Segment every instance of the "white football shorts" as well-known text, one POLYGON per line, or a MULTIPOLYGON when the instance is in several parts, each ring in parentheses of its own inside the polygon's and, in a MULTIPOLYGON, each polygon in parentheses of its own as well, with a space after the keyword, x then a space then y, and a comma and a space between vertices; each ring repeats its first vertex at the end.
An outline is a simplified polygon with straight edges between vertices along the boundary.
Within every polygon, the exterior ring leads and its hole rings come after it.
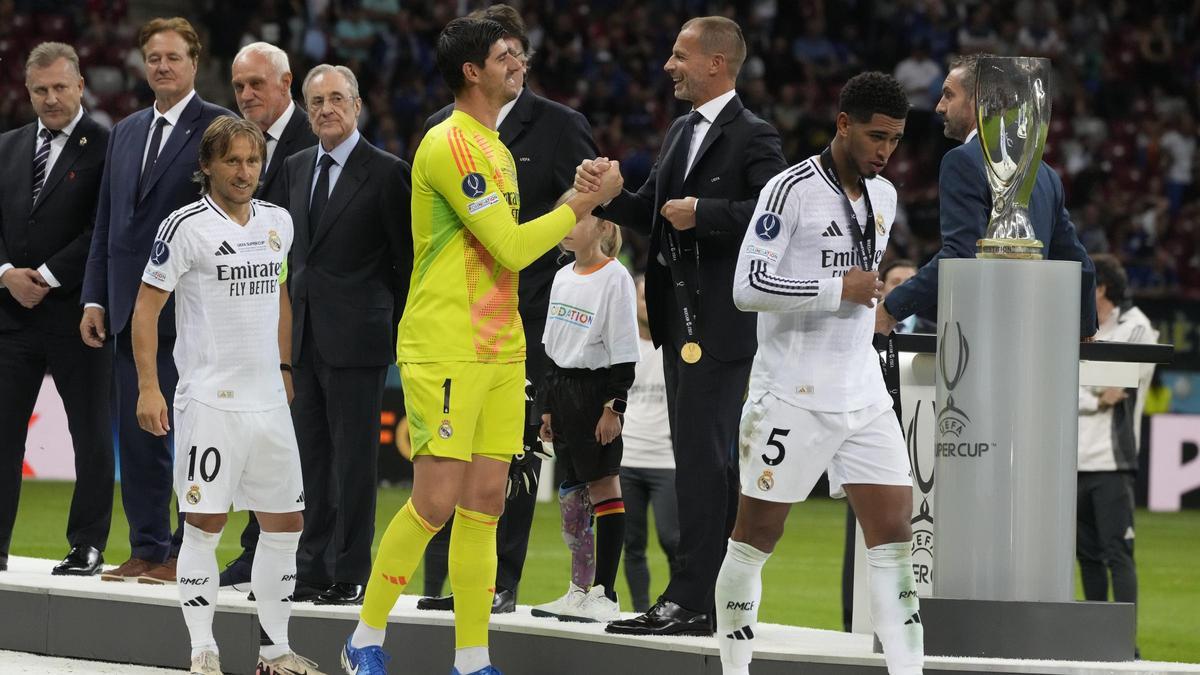
POLYGON ((297 443, 289 408, 285 406, 265 411, 239 412, 216 409, 190 399, 180 408, 175 409, 175 441, 174 486, 181 512, 206 513, 228 513, 230 508, 271 513, 288 513, 304 510, 303 482, 297 443))
POLYGON ((899 423, 890 405, 881 404, 850 412, 817 412, 791 405, 768 393, 744 404, 739 436, 741 494, 766 501, 792 503, 805 501, 823 472, 828 472, 831 497, 843 498, 845 484, 912 485, 911 467, 899 423))

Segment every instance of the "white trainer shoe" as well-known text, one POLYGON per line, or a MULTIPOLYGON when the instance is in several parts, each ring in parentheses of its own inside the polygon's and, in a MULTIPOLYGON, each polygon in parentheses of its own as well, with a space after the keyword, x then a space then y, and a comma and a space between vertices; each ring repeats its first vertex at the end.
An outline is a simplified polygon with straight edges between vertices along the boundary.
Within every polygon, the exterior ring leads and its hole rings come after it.
POLYGON ((326 675, 320 671, 316 669, 318 664, 293 652, 290 652, 282 656, 274 659, 265 659, 260 655, 255 675, 326 675))
POLYGON ((191 663, 190 675, 223 675, 220 666, 219 656, 216 652, 210 651, 205 651, 192 658, 191 663))
POLYGON ((588 592, 577 586, 572 581, 566 594, 553 601, 535 606, 531 610, 531 614, 536 617, 543 617, 556 618, 567 612, 574 612, 579 605, 584 601, 588 592))
POLYGON ((575 622, 606 622, 614 621, 620 618, 620 610, 618 601, 608 599, 603 586, 595 585, 587 592, 583 602, 574 608, 570 608, 558 616, 560 621, 575 622))

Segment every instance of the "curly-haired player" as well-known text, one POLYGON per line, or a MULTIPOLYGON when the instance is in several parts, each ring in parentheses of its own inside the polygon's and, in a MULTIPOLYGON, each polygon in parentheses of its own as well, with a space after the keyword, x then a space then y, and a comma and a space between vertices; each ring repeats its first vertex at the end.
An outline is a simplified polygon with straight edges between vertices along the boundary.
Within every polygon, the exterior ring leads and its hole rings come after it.
POLYGON ((905 445, 872 345, 875 303, 880 299, 882 285, 875 270, 884 253, 896 210, 897 194, 893 185, 879 175, 903 135, 908 104, 901 86, 890 76, 871 71, 852 78, 842 90, 835 138, 827 149, 774 177, 763 189, 740 251, 733 291, 734 302, 744 311, 759 312, 757 349, 740 428, 741 496, 737 519, 716 584, 717 629, 724 675, 748 675, 761 596, 761 570, 782 533, 791 504, 805 500, 823 471, 828 473, 832 497, 848 496, 865 535, 871 590, 871 613, 891 674, 922 672, 923 636, 911 566, 911 474, 905 445))

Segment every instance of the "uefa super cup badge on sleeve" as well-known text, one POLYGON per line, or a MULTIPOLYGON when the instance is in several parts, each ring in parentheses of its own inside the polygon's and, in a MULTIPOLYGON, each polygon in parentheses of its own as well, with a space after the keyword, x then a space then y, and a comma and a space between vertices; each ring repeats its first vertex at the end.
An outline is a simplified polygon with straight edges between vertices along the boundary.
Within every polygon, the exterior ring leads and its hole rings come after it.
POLYGON ((977 242, 979 258, 1042 259, 1043 243, 1037 240, 1027 210, 1045 145, 1051 111, 1049 59, 1024 57, 987 57, 979 60, 976 83, 978 140, 982 148, 987 179, 992 198, 992 208, 985 237, 977 242))

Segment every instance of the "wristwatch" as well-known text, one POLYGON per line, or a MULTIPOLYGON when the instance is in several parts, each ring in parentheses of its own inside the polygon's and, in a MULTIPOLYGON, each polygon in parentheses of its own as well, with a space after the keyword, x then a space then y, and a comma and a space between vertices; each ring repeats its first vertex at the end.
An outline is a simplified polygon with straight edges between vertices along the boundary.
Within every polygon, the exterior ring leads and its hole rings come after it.
POLYGON ((606 402, 604 406, 619 415, 624 415, 627 407, 627 402, 623 399, 615 398, 606 402))

